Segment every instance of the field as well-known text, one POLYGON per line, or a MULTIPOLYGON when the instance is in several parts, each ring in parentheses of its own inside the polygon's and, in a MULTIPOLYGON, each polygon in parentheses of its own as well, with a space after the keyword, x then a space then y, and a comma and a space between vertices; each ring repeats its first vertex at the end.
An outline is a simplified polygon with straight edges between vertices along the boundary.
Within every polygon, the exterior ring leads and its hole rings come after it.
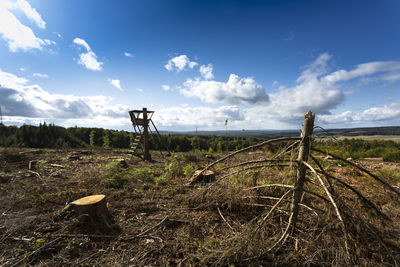
POLYGON ((388 140, 396 142, 400 142, 400 136, 398 135, 374 135, 370 136, 340 136, 336 137, 337 139, 342 140, 346 138, 349 139, 355 139, 370 140, 383 140, 388 141, 388 140))
MULTIPOLYGON (((187 185, 194 170, 202 167, 228 154, 194 151, 174 154, 166 158, 156 151, 152 151, 153 162, 145 162, 138 158, 129 156, 124 149, 44 149, 4 148, 0 151, 0 266, 34 265, 41 266, 154 266, 250 265, 261 266, 325 265, 342 266, 346 264, 391 266, 400 259, 400 204, 398 196, 361 171, 334 159, 323 160, 325 155, 317 154, 324 169, 344 181, 373 202, 390 220, 383 219, 351 192, 334 180, 334 198, 342 214, 346 229, 345 235, 333 207, 325 200, 308 195, 302 196, 297 232, 292 234, 275 250, 269 250, 285 229, 291 202, 281 201, 286 190, 272 185, 291 183, 296 172, 293 164, 270 164, 254 171, 250 169, 236 174, 229 173, 241 162, 254 162, 273 157, 284 145, 243 152, 215 165, 217 182, 187 185), (71 201, 93 194, 106 194, 108 208, 116 225, 114 229, 106 232, 95 229, 84 228, 73 212, 62 210, 71 201), (272 215, 266 214, 271 208, 275 209, 272 215), (28 165, 30 161, 34 163, 29 171, 28 165)), ((371 171, 399 190, 400 184, 400 167, 398 163, 364 161, 360 159, 355 162, 371 171)), ((324 195, 322 188, 311 184, 308 188, 318 195, 324 195)), ((312 173, 307 173, 314 183, 312 173)))

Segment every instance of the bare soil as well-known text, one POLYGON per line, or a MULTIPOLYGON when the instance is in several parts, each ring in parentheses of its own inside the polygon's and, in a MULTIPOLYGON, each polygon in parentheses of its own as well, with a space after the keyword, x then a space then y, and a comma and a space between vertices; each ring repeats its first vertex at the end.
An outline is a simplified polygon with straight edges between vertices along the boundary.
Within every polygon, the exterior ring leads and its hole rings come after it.
MULTIPOLYGON (((337 227, 321 223, 322 217, 317 217, 319 228, 310 234, 310 239, 291 240, 280 252, 252 258, 229 256, 220 250, 229 246, 229 240, 246 229, 246 225, 265 209, 257 202, 247 200, 243 192, 222 188, 214 191, 214 195, 202 196, 208 185, 190 187, 185 185, 191 177, 177 177, 170 179, 166 185, 158 185, 154 182, 133 178, 119 189, 107 188, 101 181, 105 165, 117 159, 125 159, 129 171, 148 166, 159 176, 163 174, 166 159, 157 152, 152 152, 153 162, 145 162, 128 155, 126 150, 102 150, 2 149, 0 163, 0 266, 36 265, 41 266, 192 266, 233 264, 237 266, 253 265, 258 266, 329 265, 341 265, 332 261, 337 255, 322 261, 329 249, 325 247, 336 234, 337 227), (72 201, 93 194, 106 194, 109 210, 118 229, 106 233, 92 229, 84 229, 72 212, 63 213, 63 208, 72 201), (29 161, 37 161, 32 171, 28 169, 29 161), (324 235, 323 241, 317 241, 320 234, 324 235), (313 238, 317 244, 309 245, 313 238), (227 260, 217 261, 226 256, 227 260)), ((393 218, 393 223, 385 225, 378 221, 369 220, 381 230, 382 236, 394 257, 400 260, 399 240, 400 218, 400 204, 397 197, 369 180, 360 172, 335 162, 330 162, 327 168, 375 201, 389 217, 393 218)), ((372 249, 373 244, 367 244, 356 251, 356 246, 351 251, 360 259, 358 263, 392 265, 390 257, 372 249)), ((400 171, 400 165, 369 161, 360 163, 377 173, 383 169, 400 171)), ((340 196, 347 203, 353 204, 355 214, 368 214, 350 193, 342 191, 340 196)), ((286 179, 280 172, 280 167, 276 167, 270 177, 272 182, 286 179)), ((195 160, 197 165, 205 166, 210 160, 199 154, 195 160)), ((311 204, 323 210, 325 204, 315 199, 311 204)), ((400 186, 395 178, 390 182, 395 186, 400 186)), ((279 225, 278 217, 271 224, 279 225)), ((237 177, 232 183, 241 184, 237 177)), ((306 225, 316 223, 313 218, 306 225)))

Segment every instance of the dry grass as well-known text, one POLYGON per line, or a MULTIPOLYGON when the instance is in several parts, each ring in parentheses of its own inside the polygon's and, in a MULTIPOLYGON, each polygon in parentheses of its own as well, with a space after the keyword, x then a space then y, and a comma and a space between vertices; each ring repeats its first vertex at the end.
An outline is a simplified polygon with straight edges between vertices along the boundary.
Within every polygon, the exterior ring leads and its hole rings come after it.
MULTIPOLYGON (((334 198, 343 215, 350 245, 351 263, 347 258, 343 240, 344 235, 331 205, 324 200, 309 194, 303 196, 300 212, 298 231, 290 235, 279 250, 267 251, 279 238, 286 227, 290 214, 290 202, 288 197, 265 219, 270 210, 288 189, 270 185, 293 183, 296 163, 286 166, 272 166, 239 172, 229 176, 225 175, 241 167, 222 169, 246 161, 274 157, 277 153, 265 152, 253 154, 241 153, 215 166, 217 181, 212 184, 201 184, 191 187, 183 186, 189 179, 181 175, 170 176, 165 185, 158 185, 151 179, 143 179, 132 176, 119 188, 110 188, 101 183, 107 165, 117 158, 123 158, 127 156, 125 151, 95 150, 90 153, 80 153, 80 160, 69 160, 67 156, 76 151, 62 150, 49 150, 20 154, 21 150, 8 150, 1 158, 2 162, 0 173, 10 175, 10 179, 0 184, 0 266, 10 266, 17 262, 40 266, 82 265, 107 266, 230 265, 311 265, 347 266, 352 264, 390 266, 394 261, 387 251, 395 258, 400 259, 400 205, 397 196, 382 187, 363 174, 347 166, 339 166, 330 162, 324 164, 324 168, 361 192, 379 206, 385 214, 392 218, 391 222, 382 220, 352 193, 337 182, 332 182, 335 189, 334 198), (75 221, 73 213, 62 217, 58 216, 66 203, 89 194, 106 194, 110 211, 122 232, 114 236, 86 235, 75 221), (27 170, 27 160, 39 160, 36 171, 39 176, 27 170), (58 240, 32 254, 28 255, 58 238, 58 240), (385 247, 381 244, 376 234, 384 241, 385 247), (58 164, 65 167, 52 167, 51 164, 58 164)), ((155 179, 163 174, 166 166, 164 159, 154 152, 155 162, 148 163, 127 157, 127 173, 146 167, 152 168, 155 179)), ((397 181, 398 165, 386 163, 368 163, 367 168, 388 176, 391 183, 397 181)), ((207 159, 192 155, 184 163, 199 166, 207 166, 207 159)), ((323 190, 311 183, 305 188, 319 194, 323 194, 323 190)), ((309 173, 310 180, 315 181, 309 173)))

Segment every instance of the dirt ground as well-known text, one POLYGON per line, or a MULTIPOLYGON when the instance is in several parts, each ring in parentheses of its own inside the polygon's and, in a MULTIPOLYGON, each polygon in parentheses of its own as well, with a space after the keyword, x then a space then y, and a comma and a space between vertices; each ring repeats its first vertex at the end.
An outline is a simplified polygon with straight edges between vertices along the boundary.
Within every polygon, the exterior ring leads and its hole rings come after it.
MULTIPOLYGON (((186 186, 189 177, 182 176, 172 178, 161 185, 149 180, 132 178, 119 188, 110 188, 101 182, 107 164, 118 159, 125 159, 127 171, 150 166, 156 176, 161 176, 165 170, 165 159, 157 152, 152 152, 153 162, 145 162, 135 157, 130 157, 125 150, 66 150, 44 149, 3 149, 1 153, 0 170, 0 266, 34 265, 39 266, 187 266, 220 265, 244 266, 252 264, 256 266, 335 265, 330 258, 324 263, 320 258, 326 248, 304 245, 304 253, 315 256, 306 257, 288 251, 286 247, 280 253, 248 258, 229 256, 221 250, 229 245, 231 238, 246 230, 246 225, 266 208, 259 203, 243 201, 247 196, 232 190, 224 192, 220 187, 211 198, 201 194, 209 186, 186 186), (72 212, 63 213, 63 208, 72 201, 93 194, 106 194, 109 210, 118 228, 106 233, 94 229, 90 230, 83 228, 72 212), (27 169, 30 161, 35 163, 31 170, 27 169), (217 261, 225 256, 228 261, 217 261)), ((331 161, 326 167, 374 200, 394 222, 380 228, 384 240, 395 258, 399 261, 400 206, 398 198, 364 177, 360 172, 331 161)), ((368 244, 356 251, 356 245, 352 250, 366 265, 373 264, 391 265, 391 258, 380 251, 372 251, 368 244)), ((400 165, 380 162, 360 162, 376 173, 389 176, 400 172, 400 165)), ((190 157, 194 165, 203 167, 212 160, 199 153, 190 157)), ((342 193, 343 203, 356 203, 355 197, 342 193)), ((283 178, 279 176, 280 167, 276 167, 271 178, 281 182, 283 178)), ((318 233, 312 232, 315 238, 325 229, 318 215, 318 233)), ((328 232, 321 246, 327 245, 335 230, 333 225, 332 232, 328 232)), ((292 250, 302 252, 301 240, 290 240, 297 248, 292 250)), ((391 177, 392 185, 399 187, 400 179, 391 177)), ((321 210, 325 209, 322 203, 315 200, 313 204, 321 210)), ((232 183, 241 184, 237 177, 232 183)), ((311 240, 303 239, 305 244, 311 240)), ((358 211, 363 214, 369 211, 358 211)), ((310 220, 307 224, 316 223, 310 220)))

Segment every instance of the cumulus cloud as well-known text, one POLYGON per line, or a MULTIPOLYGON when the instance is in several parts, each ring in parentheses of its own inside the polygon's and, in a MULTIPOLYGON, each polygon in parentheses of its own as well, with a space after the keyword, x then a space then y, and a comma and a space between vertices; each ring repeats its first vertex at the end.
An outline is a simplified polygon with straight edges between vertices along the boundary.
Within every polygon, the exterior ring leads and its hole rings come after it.
POLYGON ((200 66, 200 72, 204 79, 209 80, 209 79, 213 79, 214 77, 213 72, 212 74, 213 68, 212 64, 208 64, 207 66, 204 65, 200 66))
POLYGON ((38 84, 32 84, 26 79, 0 70, 0 103, 6 121, 11 122, 17 122, 23 118, 29 118, 44 121, 48 121, 59 122, 62 126, 71 123, 80 124, 77 122, 86 122, 91 125, 96 122, 103 125, 107 123, 113 124, 119 121, 126 121, 129 108, 123 105, 116 105, 112 104, 113 98, 108 96, 99 95, 95 96, 81 96, 58 94, 52 94, 44 90, 38 84))
POLYGON ((225 120, 228 119, 229 121, 236 122, 244 120, 244 115, 237 106, 224 106, 216 108, 202 106, 198 107, 193 107, 185 105, 182 106, 166 108, 162 109, 155 113, 153 117, 156 124, 166 127, 171 126, 177 126, 190 127, 197 126, 202 127, 205 129, 214 129, 218 128, 223 129, 225 120))
POLYGON ((48 78, 48 75, 47 74, 37 73, 33 73, 32 76, 40 78, 48 78))
POLYGON ((108 79, 109 83, 113 86, 117 88, 122 91, 124 90, 122 89, 120 84, 120 80, 116 79, 108 79))
POLYGON ((400 62, 396 61, 388 61, 386 62, 379 61, 375 62, 371 62, 357 65, 357 67, 352 70, 348 71, 344 70, 339 70, 332 73, 323 77, 322 81, 328 83, 335 83, 349 80, 351 79, 363 77, 379 73, 385 72, 385 74, 381 76, 382 79, 390 81, 395 81, 400 79, 400 62))
POLYGON ((168 85, 162 85, 162 89, 166 91, 170 90, 170 86, 168 85))
POLYGON ((199 64, 198 63, 190 60, 187 56, 188 55, 180 55, 170 59, 164 67, 169 71, 175 70, 178 72, 183 71, 187 67, 191 69, 192 69, 199 64))
POLYGON ((264 87, 257 83, 256 83, 254 79, 250 77, 246 78, 242 78, 235 74, 231 74, 227 82, 222 82, 211 80, 191 79, 187 79, 181 91, 182 94, 188 97, 196 97, 207 103, 227 102, 233 104, 245 103, 249 104, 262 103, 268 102, 268 96, 265 91, 264 87))
POLYGON ((124 52, 124 56, 129 57, 133 57, 133 54, 132 54, 128 52, 124 52))
POLYGON ((360 112, 346 111, 339 114, 322 115, 318 117, 318 121, 322 123, 329 124, 358 123, 373 122, 377 123, 378 122, 388 122, 392 123, 395 122, 400 123, 400 103, 392 103, 390 104, 378 107, 374 107, 366 109, 360 112))
POLYGON ((24 0, 19 0, 15 2, 8 0, 2 0, 0 3, 0 33, 3 39, 7 41, 10 52, 16 52, 20 50, 25 51, 32 49, 37 49, 41 50, 44 46, 55 44, 54 41, 37 37, 31 28, 21 23, 18 19, 11 11, 22 11, 27 18, 35 23, 38 27, 43 29, 46 27, 46 23, 35 9, 31 7, 29 3, 24 0))
POLYGON ((297 84, 291 88, 281 88, 278 92, 269 94, 270 101, 268 105, 250 107, 247 111, 250 117, 257 117, 267 122, 295 124, 299 122, 307 111, 311 109, 318 114, 328 114, 346 99, 342 91, 336 88, 334 83, 325 83, 321 81, 321 76, 327 73, 326 68, 328 62, 332 57, 326 53, 320 55, 315 61, 305 67, 305 68, 297 80, 297 84))
POLYGON ((102 69, 102 65, 103 63, 98 61, 97 59, 97 55, 92 51, 90 47, 86 41, 80 38, 74 38, 73 43, 78 45, 81 46, 86 49, 86 53, 80 53, 78 63, 86 67, 87 69, 95 71, 101 71, 102 69))
POLYGON ((42 19, 41 15, 37 12, 35 8, 32 8, 30 4, 27 1, 23 0, 18 0, 16 3, 16 5, 19 9, 23 11, 23 12, 29 20, 33 21, 39 28, 45 29, 46 27, 46 22, 42 19))

